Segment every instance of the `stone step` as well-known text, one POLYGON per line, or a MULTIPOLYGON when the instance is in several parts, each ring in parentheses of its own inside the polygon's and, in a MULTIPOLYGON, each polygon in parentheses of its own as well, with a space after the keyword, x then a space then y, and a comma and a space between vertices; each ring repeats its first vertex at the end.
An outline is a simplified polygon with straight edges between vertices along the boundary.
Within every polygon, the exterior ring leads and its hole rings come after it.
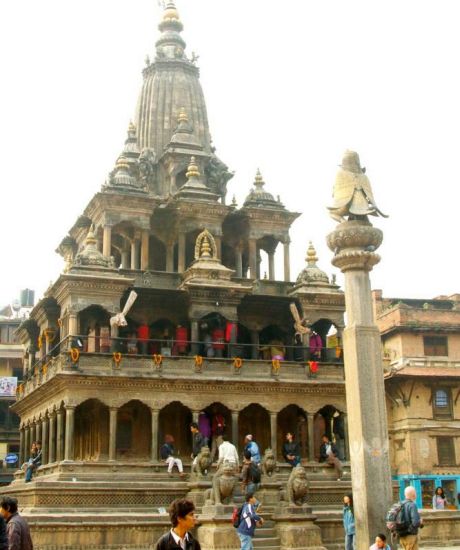
POLYGON ((273 527, 267 528, 269 527, 265 527, 265 522, 263 527, 259 527, 257 528, 255 533, 255 537, 258 538, 276 537, 276 529, 273 527))
POLYGON ((253 540, 253 544, 254 548, 279 548, 280 544, 280 539, 278 538, 265 538, 267 539, 258 538, 254 537, 252 540, 253 540))

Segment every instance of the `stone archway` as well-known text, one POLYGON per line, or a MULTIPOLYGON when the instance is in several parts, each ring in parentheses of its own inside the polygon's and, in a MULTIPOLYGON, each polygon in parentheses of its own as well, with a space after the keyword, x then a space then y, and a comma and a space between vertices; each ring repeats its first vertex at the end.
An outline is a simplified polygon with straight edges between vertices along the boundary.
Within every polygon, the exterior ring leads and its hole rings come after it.
POLYGON ((96 461, 108 459, 109 431, 109 412, 108 407, 96 399, 90 399, 78 405, 75 410, 74 456, 75 460, 90 461, 96 461))
POLYGON ((286 440, 285 438, 287 431, 293 434, 297 443, 299 443, 302 458, 308 458, 308 441, 307 420, 305 412, 302 408, 292 403, 280 411, 277 416, 277 451, 279 460, 283 460, 283 445, 286 440))
POLYGON ((192 441, 190 429, 190 425, 193 419, 190 409, 178 401, 175 401, 162 408, 159 414, 159 448, 161 447, 167 434, 172 435, 174 439, 175 455, 184 458, 189 458, 192 452, 192 441))
POLYGON ((239 447, 242 448, 245 435, 252 434, 259 447, 260 452, 262 457, 265 450, 271 446, 271 431, 270 416, 268 412, 265 408, 258 404, 252 403, 240 412, 238 426, 239 424, 239 435, 238 439, 239 447))
POLYGON ((334 406, 329 404, 322 407, 314 416, 314 444, 315 458, 319 460, 319 451, 322 441, 322 437, 325 433, 331 441, 334 441, 338 449, 340 459, 343 460, 347 454, 346 447, 346 416, 334 406))
POLYGON ((132 400, 125 404, 118 410, 117 417, 117 422, 116 453, 117 459, 124 460, 150 460, 151 454, 151 411, 149 407, 143 403, 137 400, 132 400))

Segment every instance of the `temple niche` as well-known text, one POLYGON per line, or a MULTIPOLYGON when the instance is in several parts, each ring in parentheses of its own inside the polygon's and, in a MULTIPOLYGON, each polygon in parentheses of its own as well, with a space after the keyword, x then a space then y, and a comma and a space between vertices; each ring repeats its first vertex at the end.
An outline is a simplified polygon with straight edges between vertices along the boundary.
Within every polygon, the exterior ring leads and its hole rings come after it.
MULTIPOLYGON (((191 421, 198 422, 212 448, 223 434, 233 441, 242 455, 245 435, 252 434, 262 453, 272 453, 277 464, 265 505, 268 515, 273 512, 290 471, 282 453, 287 431, 293 433, 300 445, 302 464, 314 481, 309 498, 310 506, 338 507, 350 481, 337 485, 331 469, 318 463, 320 436, 325 432, 342 444, 343 458, 347 457, 346 407, 341 346, 345 297, 333 278, 321 271, 313 244, 309 245, 305 268, 294 282, 290 270, 290 228, 300 214, 289 210, 271 191, 282 183, 266 181, 258 169, 241 206, 225 197, 233 174, 212 145, 196 60, 189 59, 182 33, 183 26, 174 2, 167 2, 153 59, 146 66, 136 114, 108 177, 56 248, 65 265, 18 332, 30 351, 24 365, 25 379, 13 409, 20 418, 21 463, 27 460, 32 442, 41 437, 44 457, 31 483, 26 484, 21 469, 4 493, 20 495, 21 505, 30 511, 29 522, 38 533, 40 549, 59 543, 70 547, 107 549, 144 547, 165 529, 162 511, 175 497, 190 496, 201 510, 216 471, 212 468, 207 478, 195 483, 191 475, 191 421), (176 456, 182 460, 187 477, 169 479, 160 452, 167 435, 173 437, 176 456), (97 541, 85 530, 76 511, 84 505, 98 521, 97 541), (125 511, 132 508, 138 510, 134 519, 125 511), (336 412, 344 424, 339 432, 336 412)), ((323 536, 335 537, 332 526, 323 536)))

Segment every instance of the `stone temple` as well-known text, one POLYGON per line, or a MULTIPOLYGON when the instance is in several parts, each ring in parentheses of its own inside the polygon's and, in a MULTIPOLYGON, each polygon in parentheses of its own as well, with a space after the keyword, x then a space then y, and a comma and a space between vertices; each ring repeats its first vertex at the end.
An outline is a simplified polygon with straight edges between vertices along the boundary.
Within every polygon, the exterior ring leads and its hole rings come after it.
MULTIPOLYGON (((350 491, 347 457, 347 418, 340 340, 344 324, 344 295, 334 281, 318 268, 315 248, 309 244, 305 269, 291 282, 289 251, 291 225, 300 214, 290 211, 268 191, 259 171, 241 207, 226 202, 227 184, 233 175, 212 146, 204 96, 195 59, 187 56, 180 17, 173 2, 168 2, 161 20, 154 59, 146 65, 135 120, 130 124, 122 151, 101 190, 97 192, 57 248, 65 262, 64 269, 18 330, 26 347, 25 382, 20 386, 14 410, 20 417, 21 464, 27 458, 32 440, 43 441, 43 461, 31 483, 25 483, 22 470, 3 492, 17 496, 31 525, 37 548, 148 548, 169 523, 163 511, 174 498, 189 495, 201 511, 205 504, 205 491, 211 487, 212 472, 198 480, 190 472, 191 439, 189 423, 223 416, 227 435, 242 453, 244 434, 252 433, 263 452, 270 447, 279 463, 273 476, 262 478, 261 496, 267 515, 275 510, 290 470, 281 453, 287 431, 296 434, 310 486, 308 502, 317 518, 310 517, 311 546, 332 548, 343 541, 339 508, 343 494, 350 491), (334 438, 346 468, 345 480, 337 482, 333 469, 318 462, 322 433, 334 438), (168 477, 158 452, 166 434, 171 434, 188 477, 168 477), (284 276, 275 278, 275 250, 284 253, 284 276), (260 273, 261 254, 268 258, 268 275, 260 273)), ((265 532, 261 547, 288 547, 275 527, 287 519, 280 517, 265 532)), ((204 548, 225 547, 208 534, 204 535, 204 548)), ((228 514, 218 521, 231 528, 228 514)))

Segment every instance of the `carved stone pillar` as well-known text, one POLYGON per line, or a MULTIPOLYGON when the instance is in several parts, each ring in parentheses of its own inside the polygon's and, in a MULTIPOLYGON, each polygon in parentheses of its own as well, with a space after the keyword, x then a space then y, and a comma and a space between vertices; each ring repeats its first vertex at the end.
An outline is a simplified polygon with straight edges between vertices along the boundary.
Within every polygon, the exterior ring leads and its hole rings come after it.
POLYGON ((284 244, 284 280, 287 282, 291 281, 290 280, 290 241, 288 238, 284 244))
POLYGON ((314 413, 307 413, 307 419, 308 441, 308 458, 310 462, 316 461, 315 460, 314 437, 314 413))
POLYGON ((103 250, 102 252, 104 256, 110 257, 111 255, 111 247, 112 227, 109 225, 105 225, 103 231, 103 250))
POLYGON ((42 464, 47 464, 48 462, 48 419, 43 417, 41 429, 42 427, 42 464))
POLYGON ((182 232, 180 232, 178 238, 178 272, 182 274, 185 270, 186 258, 186 233, 182 232))
POLYGON ((222 258, 222 237, 220 236, 214 236, 214 240, 215 240, 217 257, 220 261, 222 258))
POLYGON ((131 269, 135 270, 139 269, 140 265, 139 258, 139 253, 140 243, 137 237, 131 241, 131 269))
POLYGON ((109 412, 110 416, 109 421, 109 461, 116 461, 116 449, 117 427, 117 421, 118 407, 110 407, 109 412))
POLYGON ((243 277, 243 267, 242 256, 242 252, 241 248, 236 248, 235 251, 235 259, 236 273, 236 277, 241 278, 243 277))
POLYGON ((20 468, 25 461, 24 457, 25 455, 25 440, 26 438, 25 433, 26 429, 23 427, 21 427, 19 432, 20 438, 19 460, 18 468, 19 466, 20 468))
POLYGON ((166 246, 166 271, 171 273, 174 272, 174 247, 175 243, 173 242, 168 242, 166 246))
POLYGON ((348 417, 347 413, 342 413, 343 417, 344 427, 344 452, 345 460, 349 460, 349 442, 348 421, 348 417))
POLYGON ((200 410, 193 410, 192 413, 192 421, 196 423, 198 423, 200 410))
POLYGON ((249 260, 250 278, 254 279, 257 278, 257 241, 255 238, 251 238, 250 240, 249 238, 249 260))
POLYGON ((35 425, 35 441, 41 441, 41 421, 39 420, 38 419, 35 425))
POLYGON ((275 279, 275 252, 271 251, 268 255, 269 278, 269 280, 274 281, 275 279))
POLYGON ((198 354, 199 348, 199 342, 198 344, 199 336, 199 331, 198 320, 194 319, 192 320, 191 321, 191 351, 193 355, 194 355, 198 354))
POLYGON ((276 461, 278 456, 277 451, 277 413, 275 412, 270 412, 270 416, 271 436, 271 447, 273 451, 275 459, 276 461))
POLYGON ((78 334, 78 318, 76 313, 69 313, 68 323, 69 331, 69 336, 77 336, 78 334))
POLYGON ((251 330, 250 334, 251 338, 251 358, 255 360, 259 359, 259 332, 256 330, 251 330))
POLYGON ((64 460, 69 461, 74 461, 74 435, 75 413, 75 407, 70 405, 65 405, 66 415, 65 443, 64 460))
POLYGON ((151 462, 158 462, 158 439, 159 417, 159 409, 152 409, 151 412, 151 462))
POLYGON ((141 237, 141 264, 140 268, 145 271, 149 269, 149 240, 150 232, 147 230, 143 230, 141 237))
POLYGON ((129 245, 125 240, 121 253, 121 265, 122 269, 129 269, 130 265, 129 258, 129 245))
POLYGON ((56 459, 56 431, 55 427, 56 421, 56 413, 54 412, 49 415, 49 429, 48 452, 48 463, 54 463, 56 459))
POLYGON ((262 260, 260 254, 260 250, 257 246, 256 259, 256 278, 260 280, 261 278, 261 270, 260 272, 261 262, 262 260))
POLYGON ((56 411, 56 461, 59 462, 63 460, 64 456, 64 416, 63 411, 64 410, 60 409, 56 411))
POLYGON ((232 410, 231 412, 232 430, 232 440, 234 444, 238 451, 239 451, 239 425, 238 421, 239 417, 239 411, 237 410, 232 410))

